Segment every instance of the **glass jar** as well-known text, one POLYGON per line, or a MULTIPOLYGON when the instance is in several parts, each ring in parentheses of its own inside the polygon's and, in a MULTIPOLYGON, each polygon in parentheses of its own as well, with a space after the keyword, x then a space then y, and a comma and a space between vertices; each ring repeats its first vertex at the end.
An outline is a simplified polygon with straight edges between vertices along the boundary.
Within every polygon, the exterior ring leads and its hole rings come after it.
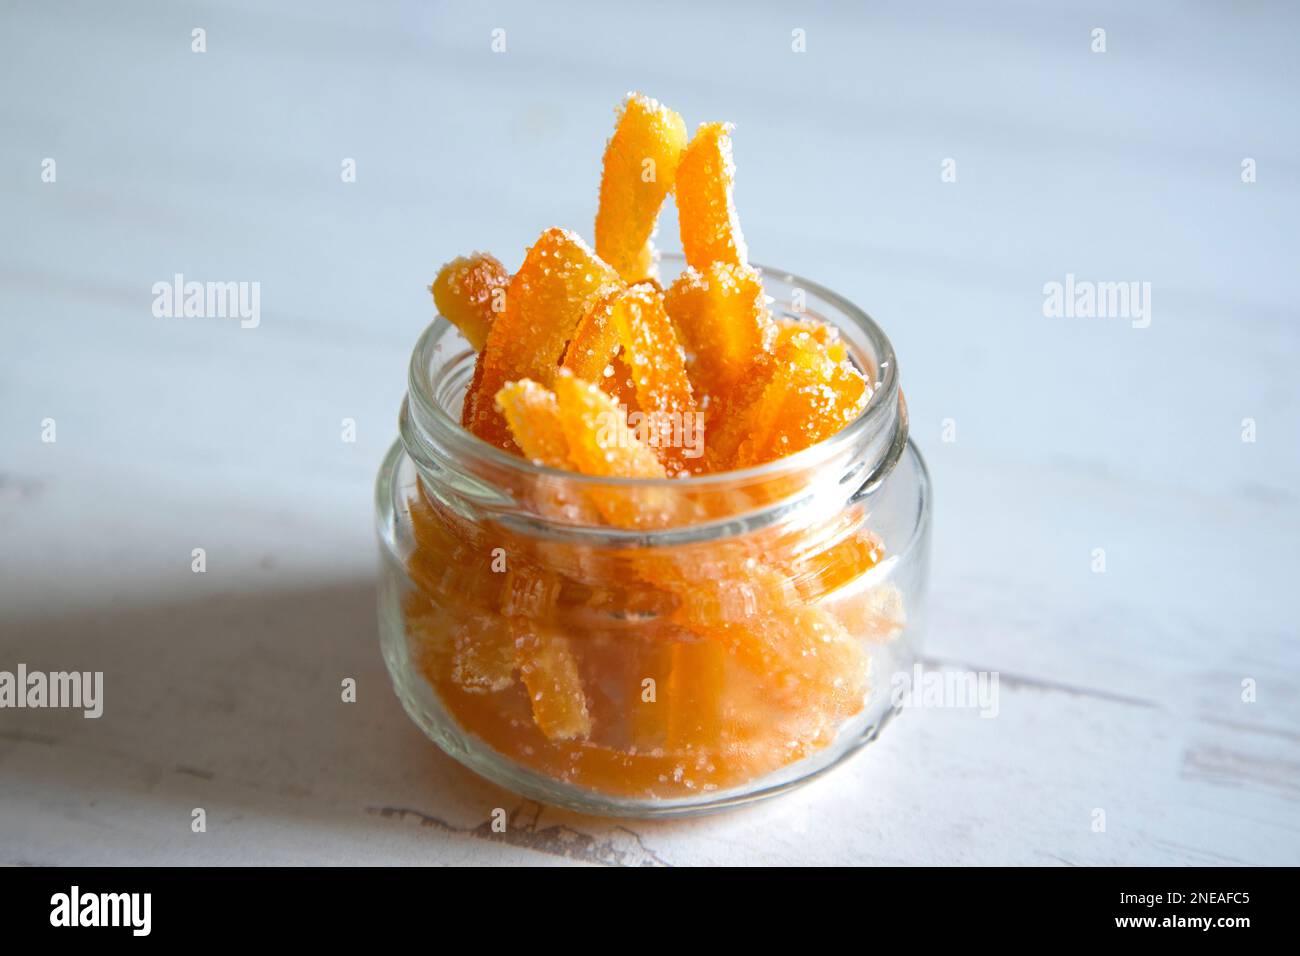
POLYGON ((476 359, 457 329, 441 316, 424 332, 413 351, 398 440, 381 465, 376 490, 381 559, 379 606, 381 647, 399 699, 419 727, 452 757, 502 786, 542 802, 591 813, 645 817, 718 809, 782 792, 833 766, 877 735, 893 713, 892 675, 910 671, 918 649, 927 567, 931 491, 924 463, 908 437, 906 408, 890 341, 866 314, 837 295, 792 275, 765 269, 762 277, 776 317, 821 319, 838 328, 852 358, 874 388, 864 412, 838 435, 779 461, 741 471, 674 479, 600 479, 543 467, 495 448, 460 428, 460 411, 476 359), (655 515, 655 521, 606 524, 592 516, 598 512, 655 515))

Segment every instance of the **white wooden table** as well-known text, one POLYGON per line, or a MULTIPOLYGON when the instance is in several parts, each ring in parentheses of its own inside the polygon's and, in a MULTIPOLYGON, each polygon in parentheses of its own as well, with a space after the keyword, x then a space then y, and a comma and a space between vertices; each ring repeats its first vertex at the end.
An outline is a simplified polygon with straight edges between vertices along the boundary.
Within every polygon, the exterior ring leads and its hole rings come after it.
POLYGON ((1300 188, 1295 6, 1096 3, 1053 11, 1026 1, 998 7, 888 5, 848 16, 760 2, 739 22, 694 2, 542 11, 542 5, 5 3, 0 24, 0 668, 104 670, 105 716, 94 721, 66 711, 0 710, 0 862, 9 863, 1300 863, 1300 660, 1295 609, 1300 527, 1296 275, 1300 188), (591 229, 600 152, 625 89, 645 89, 697 121, 737 122, 738 200, 753 256, 820 280, 868 308, 894 337, 917 436, 938 489, 927 659, 932 667, 1000 672, 997 719, 958 709, 911 710, 841 770, 781 800, 727 815, 673 823, 621 825, 523 804, 444 758, 403 715, 387 683, 376 641, 371 483, 394 431, 410 345, 432 314, 425 287, 440 261, 479 247, 513 262, 545 225, 591 229), (174 277, 261 283, 261 322, 153 316, 151 286, 174 277), (1043 285, 1066 278, 1151 282, 1151 321, 1045 317, 1043 285), (514 815, 504 837, 485 825, 496 806, 514 815), (357 703, 340 702, 342 678, 358 681, 357 703), (207 832, 191 832, 193 808, 206 809, 207 832), (206 549, 206 573, 191 572, 193 548, 206 549), (491 52, 493 29, 505 28, 506 53, 491 52), (1106 53, 1093 53, 1093 28, 1106 30, 1106 53))

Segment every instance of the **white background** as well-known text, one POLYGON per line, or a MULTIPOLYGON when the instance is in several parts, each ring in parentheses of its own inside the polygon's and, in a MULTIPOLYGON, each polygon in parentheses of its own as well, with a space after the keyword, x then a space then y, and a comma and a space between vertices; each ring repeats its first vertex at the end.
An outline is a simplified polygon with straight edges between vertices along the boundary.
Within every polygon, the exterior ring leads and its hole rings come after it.
POLYGON ((1297 224, 1300 214, 1295 6, 1281 3, 879 4, 854 12, 790 3, 522 4, 245 3, 5 3, 0 28, 0 668, 105 670, 105 715, 0 710, 0 862, 787 863, 1300 863, 1300 680, 1297 645, 1297 224), (656 95, 696 122, 734 120, 739 208, 753 258, 814 278, 862 305, 886 327, 897 349, 914 429, 937 486, 928 664, 1001 673, 999 717, 954 710, 909 711, 848 766, 770 805, 694 821, 623 826, 523 804, 444 758, 401 713, 376 647, 371 483, 394 431, 410 346, 433 312, 425 287, 442 261, 474 248, 492 249, 511 266, 546 225, 591 229, 602 147, 627 89, 656 95), (173 277, 261 282, 261 324, 153 317, 151 286, 173 277), (1066 277, 1152 283, 1152 324, 1043 316, 1043 284, 1066 277), (504 837, 484 826, 494 806, 515 815, 504 837), (339 702, 342 678, 358 680, 358 703, 339 702), (191 833, 192 808, 206 808, 208 832, 191 833), (207 549, 207 574, 190 572, 194 547, 207 549), (207 30, 207 53, 190 52, 193 28, 207 30), (495 27, 506 28, 507 53, 490 52, 495 27), (356 419, 357 442, 340 441, 342 419, 356 419), (1105 54, 1091 52, 1093 27, 1107 30, 1105 54), (1245 157, 1256 159, 1258 182, 1241 182, 1245 157), (793 29, 806 30, 807 53, 791 52, 793 29), (340 181, 344 158, 356 160, 357 182, 340 181), (56 420, 57 442, 40 441, 44 418, 56 420), (41 182, 43 159, 56 160, 57 182, 41 182), (945 158, 956 160, 957 183, 940 181, 945 158))

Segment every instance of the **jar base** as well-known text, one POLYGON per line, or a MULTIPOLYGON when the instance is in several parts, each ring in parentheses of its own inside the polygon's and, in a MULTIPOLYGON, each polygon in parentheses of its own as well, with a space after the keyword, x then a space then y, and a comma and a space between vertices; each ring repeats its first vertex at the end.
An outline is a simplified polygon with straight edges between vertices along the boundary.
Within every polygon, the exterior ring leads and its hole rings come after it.
POLYGON ((594 816, 642 820, 692 817, 723 812, 781 795, 815 780, 843 763, 874 740, 899 710, 891 707, 872 717, 866 716, 842 729, 834 742, 821 751, 741 787, 676 798, 624 797, 592 791, 530 771, 492 749, 460 727, 442 707, 431 687, 419 678, 398 650, 391 654, 386 647, 385 660, 397 696, 409 717, 444 753, 488 781, 537 803, 594 816))

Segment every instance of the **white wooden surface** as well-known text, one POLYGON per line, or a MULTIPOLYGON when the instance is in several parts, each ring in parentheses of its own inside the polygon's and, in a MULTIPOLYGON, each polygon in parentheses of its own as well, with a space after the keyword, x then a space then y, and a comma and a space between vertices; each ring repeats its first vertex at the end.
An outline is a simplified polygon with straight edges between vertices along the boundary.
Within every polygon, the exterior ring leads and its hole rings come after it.
POLYGON ((850 15, 788 2, 747 4, 743 21, 700 3, 584 4, 561 14, 539 5, 6 2, 0 24, 0 665, 106 671, 105 716, 96 722, 67 712, 0 711, 0 863, 1300 863, 1300 665, 1295 608, 1300 526, 1295 278, 1300 195, 1295 6, 1155 3, 875 5, 850 15), (720 817, 621 826, 522 804, 445 759, 403 715, 387 684, 375 637, 371 481, 394 430, 409 348, 432 312, 424 288, 440 261, 472 248, 493 248, 510 263, 545 225, 591 226, 600 151, 621 94, 643 88, 697 121, 735 120, 741 214, 753 254, 844 291, 883 321, 897 345, 914 427, 938 487, 928 657, 934 666, 1001 672, 999 717, 960 710, 912 710, 839 772, 776 802, 720 817), (233 320, 153 318, 151 284, 179 272, 192 279, 261 282, 261 326, 242 331, 233 320), (1042 285, 1065 277, 1152 282, 1152 324, 1043 317, 1042 285), (484 827, 494 806, 515 813, 504 839, 484 827), (339 702, 340 679, 358 679, 358 703, 339 702), (191 833, 191 808, 207 809, 208 832, 191 833), (1107 29, 1107 53, 1090 52, 1092 28, 1107 29), (190 572, 194 547, 208 552, 207 574, 190 572), (207 53, 191 53, 192 28, 207 30, 207 53), (357 442, 340 441, 341 419, 357 420, 357 442), (495 27, 506 28, 507 53, 490 52, 495 27), (1240 181, 1245 157, 1257 160, 1258 182, 1240 181), (41 182, 42 159, 56 159, 57 182, 41 182), (343 159, 356 159, 357 182, 340 182, 343 159), (943 159, 956 159, 957 183, 941 182, 943 159), (56 419, 57 442, 40 441, 44 418, 56 419), (806 30, 807 53, 791 52, 793 29, 806 30), (1242 419, 1256 420, 1257 442, 1242 442, 1242 419), (1106 573, 1092 573, 1092 549, 1105 549, 1106 573))

